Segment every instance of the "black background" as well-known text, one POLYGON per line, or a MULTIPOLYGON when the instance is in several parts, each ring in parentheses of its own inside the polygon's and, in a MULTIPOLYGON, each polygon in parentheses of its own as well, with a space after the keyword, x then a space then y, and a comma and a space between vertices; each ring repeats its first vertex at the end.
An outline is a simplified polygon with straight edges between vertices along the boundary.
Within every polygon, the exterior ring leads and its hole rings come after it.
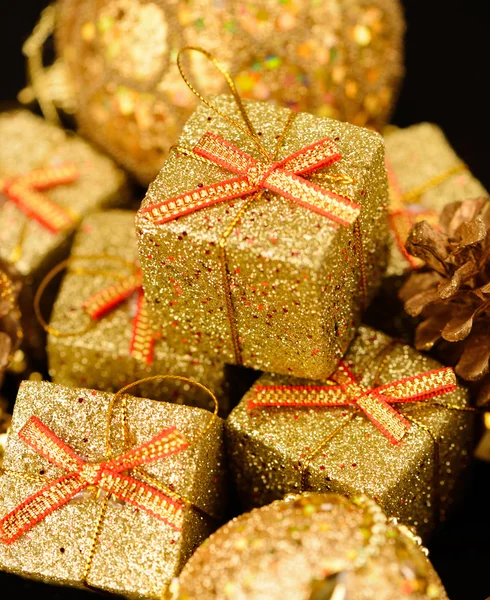
MULTIPOLYGON (((431 121, 441 126, 455 149, 486 188, 490 190, 490 129, 488 79, 490 19, 487 15, 489 0, 404 0, 408 28, 406 39, 406 77, 392 121, 398 125, 405 126, 422 121, 431 121)), ((485 600, 490 594, 490 464, 476 463, 472 487, 468 487, 465 505, 440 532, 430 545, 430 557, 444 582, 451 600, 485 600)), ((47 0, 2 0, 0 11, 0 104, 3 108, 10 106, 25 82, 25 67, 20 48, 22 43, 32 30, 40 12, 47 4, 47 0)), ((0 593, 3 598, 19 592, 65 600, 88 598, 84 592, 54 588, 24 581, 0 574, 0 593)), ((3 145, 9 140, 0 140, 3 145)))

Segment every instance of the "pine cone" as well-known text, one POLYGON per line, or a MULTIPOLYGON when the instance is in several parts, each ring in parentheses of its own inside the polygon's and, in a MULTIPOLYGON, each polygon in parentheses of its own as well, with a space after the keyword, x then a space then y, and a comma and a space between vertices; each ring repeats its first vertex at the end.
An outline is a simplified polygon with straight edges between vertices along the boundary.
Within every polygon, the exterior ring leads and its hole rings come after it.
POLYGON ((399 296, 404 303, 406 312, 422 319, 415 332, 415 347, 420 350, 429 350, 437 343, 438 350, 445 362, 455 365, 456 374, 469 381, 481 380, 489 372, 490 342, 490 198, 477 198, 447 205, 443 210, 437 229, 424 221, 413 225, 406 243, 407 252, 425 261, 425 267, 411 274, 400 291, 399 296))
POLYGON ((21 317, 17 302, 18 295, 20 290, 20 283, 15 281, 12 277, 6 266, 0 263, 0 386, 2 381, 2 377, 9 363, 12 356, 19 346, 22 340, 22 330, 20 322, 21 317))

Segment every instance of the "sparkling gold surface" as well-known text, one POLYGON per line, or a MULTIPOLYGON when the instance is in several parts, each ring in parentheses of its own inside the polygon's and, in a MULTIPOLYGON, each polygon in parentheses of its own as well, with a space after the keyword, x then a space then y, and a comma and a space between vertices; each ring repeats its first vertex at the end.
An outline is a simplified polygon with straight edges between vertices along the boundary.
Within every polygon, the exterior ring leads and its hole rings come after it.
MULTIPOLYGON (((90 586, 136 598, 157 598, 195 548, 213 529, 214 521, 191 508, 186 509, 181 534, 177 533, 167 525, 123 502, 108 499, 108 506, 96 543, 88 580, 90 586)), ((82 389, 72 389, 48 383, 24 382, 19 391, 3 464, 6 473, 0 477, 0 516, 4 515, 45 484, 62 474, 62 469, 54 466, 22 442, 17 433, 34 414, 51 428, 85 460, 96 463, 107 458, 105 432, 111 394, 82 389)), ((58 584, 80 586, 89 555, 96 521, 103 499, 93 491, 88 490, 37 524, 31 531, 9 546, 0 543, 0 566, 5 571, 58 584)), ((144 466, 144 472, 189 500, 206 513, 220 515, 225 503, 222 428, 222 419, 216 419, 204 440, 182 452, 144 466)), ((130 397, 128 403, 130 436, 135 445, 140 445, 173 424, 188 441, 196 439, 209 421, 209 413, 200 409, 130 397)), ((111 422, 111 444, 116 455, 122 452, 122 412, 120 403, 116 403, 111 422)), ((139 478, 141 473, 132 472, 132 476, 139 478)))
MULTIPOLYGON (((391 204, 400 204, 396 208, 404 208, 416 219, 418 213, 425 211, 441 212, 445 204, 474 197, 486 196, 487 192, 482 185, 463 164, 450 145, 440 128, 431 123, 422 123, 403 129, 392 129, 385 135, 386 158, 395 177, 400 198, 392 198, 391 204)), ((394 242, 386 275, 401 275, 409 266, 394 242)))
MULTIPOLYGON (((333 138, 343 158, 324 172, 335 179, 325 183, 321 178, 324 170, 310 176, 311 180, 351 199, 362 207, 358 222, 363 242, 360 249, 354 227, 336 227, 328 219, 275 194, 267 193, 251 202, 228 236, 227 229, 249 199, 239 199, 210 207, 159 226, 146 222, 143 212, 137 216, 138 241, 146 296, 155 323, 178 352, 184 353, 189 344, 195 344, 199 352, 232 363, 235 358, 220 264, 220 241, 226 233, 226 254, 234 316, 244 365, 273 372, 293 373, 299 376, 317 378, 328 376, 344 353, 359 323, 363 296, 358 253, 364 256, 368 300, 374 295, 384 271, 388 240, 385 206, 387 197, 383 142, 378 134, 340 122, 301 113, 294 120, 278 155, 278 160, 324 137, 333 138)), ((215 183, 228 177, 229 173, 220 167, 174 149, 157 179, 150 187, 142 206, 147 207, 200 186, 215 183)), ((187 124, 179 141, 179 147, 193 148, 207 130, 216 133, 255 157, 258 151, 247 137, 209 109, 200 106, 187 124)), ((246 107, 265 147, 273 151, 291 112, 267 104, 246 102, 246 107)), ((222 111, 239 120, 238 110, 230 96, 221 96, 214 101, 222 111)))
MULTIPOLYGON (((401 442, 395 446, 361 413, 349 420, 353 410, 346 407, 332 408, 293 408, 287 407, 247 410, 246 405, 253 388, 226 420, 226 429, 232 470, 240 495, 247 507, 260 506, 289 493, 301 491, 302 486, 315 491, 333 491, 346 494, 365 493, 378 501, 387 514, 398 518, 407 525, 414 526, 420 535, 427 536, 439 521, 444 520, 448 511, 464 491, 464 476, 471 459, 476 414, 437 406, 429 401, 394 405, 412 425, 401 442), (435 477, 435 438, 439 452, 439 477, 435 477), (308 457, 309 465, 304 479, 301 471, 308 457), (324 441, 325 445, 310 457, 311 451, 324 441)), ((361 383, 366 386, 381 385, 439 368, 439 364, 404 345, 397 344, 384 359, 378 355, 390 338, 370 328, 362 326, 345 359, 361 383)), ((468 391, 459 385, 456 391, 432 400, 461 409, 468 406, 468 391)), ((256 383, 264 385, 293 385, 309 383, 301 380, 265 374, 256 383)))
MULTIPOLYGON (((154 349, 154 359, 151 365, 130 354, 133 320, 137 307, 138 295, 134 294, 105 316, 93 322, 84 309, 84 304, 91 296, 113 284, 117 284, 118 277, 131 275, 131 268, 116 261, 102 258, 94 260, 85 259, 73 262, 63 282, 55 304, 50 325, 61 332, 86 332, 74 336, 60 337, 50 334, 48 338, 48 354, 50 373, 54 382, 74 387, 87 387, 109 391, 116 391, 128 383, 146 377, 159 374, 185 375, 207 386, 218 396, 221 412, 227 413, 228 403, 224 361, 218 357, 201 357, 196 344, 191 343, 180 348, 181 352, 174 351, 167 341, 165 334, 157 339, 154 349)), ((97 213, 86 218, 82 223, 74 242, 71 256, 106 256, 134 263, 138 260, 134 224, 134 212, 117 210, 97 213)), ((144 396, 205 407, 209 407, 209 397, 197 387, 178 381, 165 380, 157 383, 149 383, 139 387, 138 392, 144 396)))
MULTIPOLYGON (((186 45, 201 45, 220 59, 235 78, 241 95, 250 99, 267 100, 297 110, 381 128, 389 117, 403 71, 402 58, 403 16, 398 0, 257 0, 245 3, 234 0, 178 0, 171 2, 163 0, 59 0, 56 38, 59 52, 65 62, 78 100, 77 119, 85 134, 146 183, 155 177, 167 154, 196 105, 196 100, 182 81, 175 65, 176 53, 186 45)), ((222 93, 223 85, 200 57, 193 57, 189 66, 198 88, 206 93, 222 93)))
MULTIPOLYGON (((42 192, 52 201, 74 216, 72 227, 60 231, 54 234, 34 220, 29 218, 11 202, 0 195, 0 259, 9 262, 23 279, 23 286, 19 301, 23 315, 25 338, 29 350, 35 351, 38 357, 44 356, 44 338, 32 312, 33 295, 37 286, 50 268, 67 256, 79 217, 99 209, 123 205, 127 198, 127 183, 125 175, 111 160, 97 152, 83 140, 51 125, 27 111, 16 111, 0 115, 0 179, 24 174, 32 170, 69 162, 78 168, 79 176, 76 182, 52 188, 42 192)), ((47 305, 51 305, 54 298, 47 298, 47 305)))
MULTIPOLYGON (((13 177, 27 173, 31 170, 69 162, 76 164, 80 175, 76 182, 44 192, 52 201, 80 217, 97 209, 108 208, 123 203, 125 196, 122 192, 126 182, 125 177, 112 161, 98 153, 78 137, 69 134, 26 111, 4 113, 0 118, 0 178, 13 177)), ((54 234, 48 231, 38 223, 30 219, 9 201, 0 205, 0 258, 13 263, 15 267, 23 276, 38 275, 39 270, 45 270, 49 264, 66 254, 73 228, 54 234), (19 246, 17 260, 12 261, 12 256, 19 246)))
POLYGON ((386 523, 384 515, 372 508, 368 511, 340 496, 332 494, 305 494, 285 501, 278 501, 232 520, 204 542, 186 565, 168 598, 175 600, 312 600, 320 599, 393 600, 403 598, 418 600, 448 600, 439 578, 422 550, 410 536, 394 525, 386 523), (328 595, 327 579, 334 580, 336 574, 336 591, 333 596, 328 595), (362 568, 355 568, 362 550, 368 553, 362 568), (371 543, 378 537, 376 547, 371 543))

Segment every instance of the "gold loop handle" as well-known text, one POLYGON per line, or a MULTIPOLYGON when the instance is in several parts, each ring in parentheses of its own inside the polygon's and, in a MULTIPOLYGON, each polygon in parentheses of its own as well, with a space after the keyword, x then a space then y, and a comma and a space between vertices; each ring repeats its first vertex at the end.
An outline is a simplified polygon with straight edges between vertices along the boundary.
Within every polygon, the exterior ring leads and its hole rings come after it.
MULTIPOLYGON (((58 274, 78 260, 104 260, 116 262, 130 268, 136 272, 137 268, 136 263, 125 260, 121 258, 108 255, 82 255, 69 258, 61 262, 48 272, 48 273, 41 282, 36 292, 34 299, 34 310, 37 320, 43 328, 45 332, 58 338, 75 336, 76 335, 82 335, 91 329, 95 326, 95 322, 91 320, 85 328, 79 330, 68 332, 63 332, 52 327, 47 323, 42 314, 40 306, 41 299, 47 287, 58 274)), ((98 271, 93 271, 92 274, 105 274, 102 270, 98 271)), ((115 278, 119 277, 117 273, 113 273, 115 278)))
MULTIPOLYGON (((109 403, 107 424, 106 429, 106 445, 109 456, 112 454, 112 447, 110 443, 110 435, 111 419, 114 406, 117 400, 122 396, 130 389, 145 383, 167 380, 173 380, 180 381, 194 385, 206 392, 213 399, 214 407, 210 419, 204 428, 198 436, 190 442, 189 446, 198 444, 207 434, 218 416, 219 404, 217 399, 213 392, 201 383, 182 376, 172 375, 157 375, 141 379, 127 385, 122 388, 114 394, 109 403)), ((126 445, 130 442, 127 421, 127 406, 124 402, 123 407, 124 412, 123 427, 124 444, 126 445)))
POLYGON ((270 160, 269 154, 262 144, 249 117, 232 77, 223 64, 218 61, 211 53, 200 47, 186 46, 179 51, 177 58, 177 66, 184 81, 188 87, 196 96, 204 104, 233 126, 245 134, 248 138, 252 140, 266 160, 270 160), (230 117, 204 98, 202 94, 196 90, 187 77, 182 62, 182 55, 192 51, 199 53, 206 57, 223 76, 231 92, 247 128, 242 126, 239 122, 230 117))
POLYGON ((36 99, 37 99, 40 109, 46 120, 56 125, 61 126, 61 121, 55 105, 49 94, 45 94, 40 78, 45 71, 43 60, 43 52, 44 46, 48 38, 53 34, 55 25, 56 15, 56 8, 53 3, 42 11, 40 18, 31 34, 22 47, 23 54, 27 59, 28 78, 36 99))

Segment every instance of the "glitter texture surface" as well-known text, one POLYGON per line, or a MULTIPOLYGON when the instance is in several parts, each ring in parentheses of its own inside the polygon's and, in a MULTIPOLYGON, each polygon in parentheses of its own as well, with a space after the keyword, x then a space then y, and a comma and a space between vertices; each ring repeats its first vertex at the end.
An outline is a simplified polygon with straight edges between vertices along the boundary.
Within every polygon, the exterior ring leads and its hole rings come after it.
MULTIPOLYGON (((380 128, 388 121, 403 71, 402 60, 403 17, 399 0, 256 0, 244 3, 236 0, 91 0, 59 0, 56 33, 58 51, 64 61, 78 100, 76 114, 81 130, 146 184, 156 176, 168 152, 198 102, 182 81, 175 64, 176 53, 186 45, 202 46, 224 63, 235 80, 241 97, 270 101, 296 110, 380 128)), ((193 57, 188 66, 197 87, 207 93, 223 93, 223 83, 200 57, 193 57)))
MULTIPOLYGON (((393 405, 412 424, 401 442, 394 446, 362 412, 348 420, 356 409, 346 406, 336 408, 282 407, 247 409, 247 401, 253 397, 255 385, 308 385, 312 382, 264 374, 233 411, 225 424, 232 471, 242 499, 246 507, 261 506, 286 494, 306 490, 339 492, 347 495, 365 493, 378 501, 387 514, 398 518, 407 525, 414 526, 419 534, 426 537, 445 516, 452 504, 456 503, 464 487, 464 476, 471 459, 475 422, 475 412, 457 410, 468 407, 468 391, 460 386, 453 392, 420 402, 393 405), (317 452, 309 453, 325 440, 317 452)), ((399 343, 389 348, 390 338, 363 325, 344 360, 361 383, 368 387, 375 387, 439 368, 440 364, 399 343), (390 348, 384 357, 380 352, 390 348)))
POLYGON ((407 260, 400 247, 405 241, 411 226, 417 221, 426 220, 432 223, 437 222, 437 216, 446 204, 470 198, 488 195, 481 183, 475 178, 454 151, 439 127, 429 123, 422 123, 403 129, 392 129, 385 135, 386 154, 390 192, 391 218, 393 233, 393 245, 386 276, 403 274, 407 269, 418 265, 413 258, 407 260))
MULTIPOLYGON (((361 205, 358 223, 350 227, 337 226, 328 219, 273 193, 267 192, 251 201, 249 197, 223 202, 157 226, 145 218, 145 208, 193 189, 228 179, 230 172, 189 152, 207 131, 217 134, 256 158, 257 150, 248 137, 209 109, 200 106, 186 125, 177 149, 172 151, 158 178, 150 187, 137 218, 138 242, 146 297, 155 323, 178 352, 185 353, 188 344, 194 344, 200 353, 233 363, 238 363, 231 326, 236 328, 240 359, 244 365, 263 370, 319 379, 329 375, 353 338, 361 317, 363 299, 369 300, 378 288, 386 263, 389 235, 386 215, 387 193, 383 143, 379 134, 347 124, 302 113, 296 116, 278 152, 279 160, 325 137, 333 138, 342 157, 337 163, 309 174, 306 178, 361 205), (220 244, 225 239, 227 278, 224 282, 220 244), (227 310, 227 285, 230 293, 232 311, 227 310), (366 288, 361 283, 364 268, 366 288), (243 209, 239 222, 233 222, 243 209)), ((246 102, 246 108, 265 148, 274 152, 291 112, 265 103, 246 102)), ((215 101, 216 106, 231 117, 241 119, 231 96, 220 96, 215 101)))
POLYGON ((124 204, 127 197, 127 182, 124 174, 110 159, 98 153, 80 138, 69 134, 26 111, 18 111, 0 114, 0 180, 6 180, 29 173, 35 169, 45 168, 68 163, 74 164, 79 174, 75 182, 64 185, 58 185, 41 193, 73 217, 73 225, 54 234, 37 221, 26 216, 7 196, 0 194, 0 259, 9 262, 23 279, 22 293, 19 301, 24 315, 24 329, 28 345, 43 353, 43 344, 38 325, 28 316, 32 314, 33 293, 40 281, 52 266, 67 256, 78 218, 95 210, 124 204))
POLYGON ((352 598, 356 600, 395 600, 403 597, 415 600, 448 600, 439 578, 422 550, 406 531, 386 521, 376 504, 369 511, 336 494, 306 494, 283 501, 278 501, 232 520, 204 542, 185 566, 173 595, 167 596, 173 600, 278 600, 314 600, 324 598, 352 598), (355 568, 363 549, 369 552, 362 568, 355 568))
MULTIPOLYGON (((222 413, 227 411, 227 394, 224 363, 217 358, 199 356, 195 345, 189 344, 183 354, 175 353, 162 336, 155 341, 152 364, 130 353, 134 315, 137 309, 138 293, 134 294, 107 314, 93 322, 83 306, 88 298, 134 272, 138 258, 133 212, 117 210, 98 213, 87 217, 82 223, 74 242, 71 257, 84 256, 97 256, 101 258, 73 260, 63 282, 52 313, 51 327, 61 332, 86 332, 71 336, 48 335, 48 354, 50 373, 55 383, 76 387, 87 387, 114 392, 131 382, 154 375, 167 374, 179 375, 194 379, 209 388, 217 395, 222 413), (127 264, 112 260, 103 257, 119 258, 127 264)), ((164 381, 144 384, 138 391, 142 396, 196 405, 205 408, 210 407, 210 397, 197 387, 183 382, 164 381)))
MULTIPOLYGON (((186 498, 200 509, 185 508, 182 530, 178 532, 145 512, 123 502, 110 498, 97 536, 87 581, 90 586, 135 598, 158 598, 195 548, 216 526, 215 520, 205 514, 220 516, 225 504, 222 428, 222 420, 217 418, 202 441, 178 453, 144 465, 143 471, 174 492, 186 498)), ((48 383, 24 382, 19 391, 3 464, 5 471, 0 478, 0 513, 2 517, 47 483, 64 474, 63 469, 54 466, 24 443, 17 435, 25 423, 34 415, 50 428, 85 461, 97 462, 108 458, 105 437, 111 394, 83 389, 72 389, 48 383)), ((104 494, 100 496, 95 489, 87 489, 51 514, 10 545, 0 542, 0 566, 5 571, 58 584, 80 586, 87 563, 104 494)), ((154 437, 163 429, 175 426, 188 442, 198 438, 212 414, 201 409, 142 399, 127 397, 128 419, 130 438, 135 447, 154 437)), ((120 401, 115 404, 111 419, 110 438, 114 456, 124 451, 122 440, 122 410, 120 401)), ((130 474, 140 480, 141 474, 133 470, 130 474)))

